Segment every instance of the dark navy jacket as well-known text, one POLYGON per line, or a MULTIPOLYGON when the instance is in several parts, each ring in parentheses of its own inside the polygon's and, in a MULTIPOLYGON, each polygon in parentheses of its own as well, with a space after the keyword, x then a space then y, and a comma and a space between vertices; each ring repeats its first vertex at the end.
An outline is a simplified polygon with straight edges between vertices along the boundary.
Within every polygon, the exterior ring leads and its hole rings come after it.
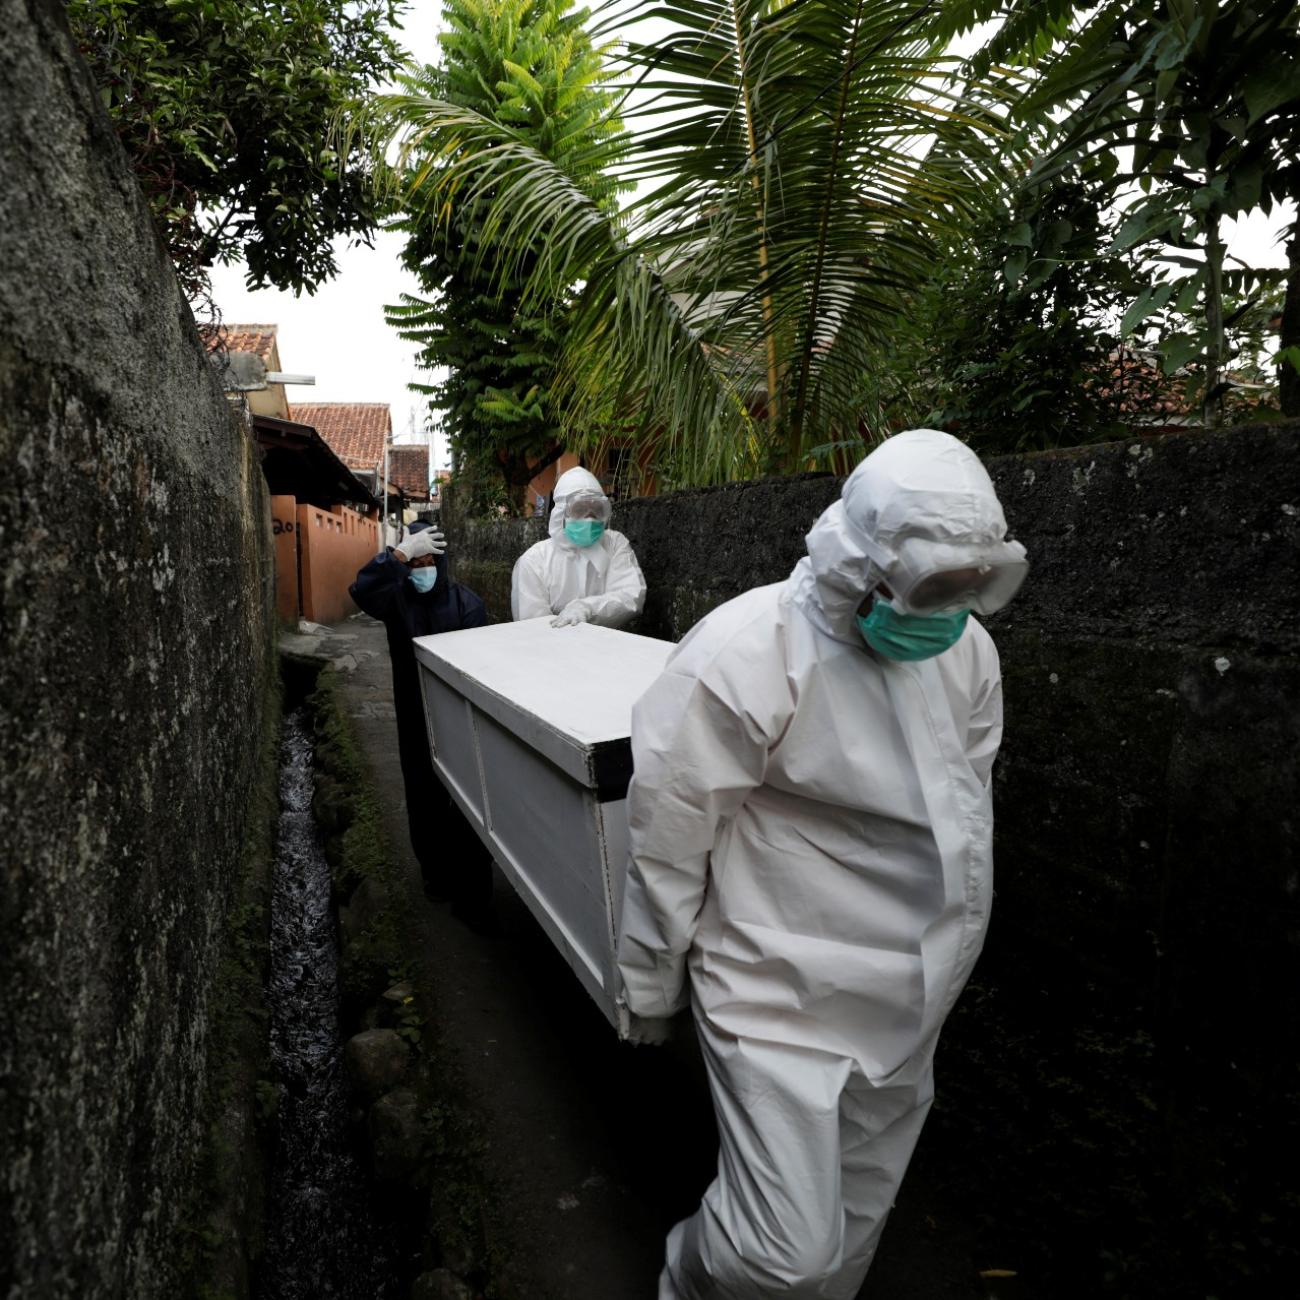
POLYGON ((416 751, 410 756, 428 763, 422 706, 412 639, 416 637, 486 625, 484 603, 469 589, 448 579, 445 555, 435 558, 439 577, 432 590, 421 594, 408 580, 412 569, 387 550, 366 563, 349 589, 353 599, 362 610, 385 623, 390 652, 399 739, 405 767, 408 749, 416 751))

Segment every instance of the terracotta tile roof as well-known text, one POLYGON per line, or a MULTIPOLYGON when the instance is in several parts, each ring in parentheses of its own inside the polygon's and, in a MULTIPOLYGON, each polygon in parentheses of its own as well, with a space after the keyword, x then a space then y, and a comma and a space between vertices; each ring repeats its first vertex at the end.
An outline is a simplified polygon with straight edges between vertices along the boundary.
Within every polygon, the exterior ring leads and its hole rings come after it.
POLYGON ((1098 380, 1098 391, 1108 397, 1119 396, 1119 414, 1137 418, 1181 417, 1186 409, 1185 385, 1175 376, 1166 376, 1158 366, 1135 352, 1126 349, 1122 352, 1112 352, 1108 357, 1105 370, 1098 368, 1094 371, 1098 380))
POLYGON ((391 418, 389 405, 384 403, 322 403, 293 404, 289 407, 291 420, 313 426, 344 463, 354 470, 372 471, 382 466, 385 441, 391 436, 391 418))
POLYGON ((427 500, 429 495, 429 449, 427 445, 394 446, 390 451, 389 464, 390 482, 402 491, 408 499, 427 500))
MULTIPOLYGON (((274 324, 229 324, 224 326, 225 346, 227 352, 243 352, 252 353, 269 362, 272 349, 275 345, 278 326, 274 324)), ((205 326, 200 331, 209 349, 215 348, 218 338, 217 332, 205 326)))

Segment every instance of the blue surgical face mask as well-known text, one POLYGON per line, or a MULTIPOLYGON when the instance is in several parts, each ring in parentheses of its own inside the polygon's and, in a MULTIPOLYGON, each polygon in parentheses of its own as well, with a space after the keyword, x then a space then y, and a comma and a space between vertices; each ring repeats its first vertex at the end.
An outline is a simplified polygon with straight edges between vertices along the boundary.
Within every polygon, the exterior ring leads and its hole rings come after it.
POLYGON ((431 565, 413 569, 410 574, 410 580, 419 592, 426 593, 434 587, 438 574, 436 566, 431 565))
POLYGON ((588 519, 567 520, 564 526, 565 536, 578 547, 585 547, 593 544, 600 538, 606 526, 600 521, 588 519))
POLYGON ((877 596, 867 616, 857 615, 857 622, 862 635, 869 646, 883 656, 899 661, 918 661, 941 654, 957 642, 964 631, 969 614, 968 609, 955 613, 924 616, 902 613, 884 598, 877 596))

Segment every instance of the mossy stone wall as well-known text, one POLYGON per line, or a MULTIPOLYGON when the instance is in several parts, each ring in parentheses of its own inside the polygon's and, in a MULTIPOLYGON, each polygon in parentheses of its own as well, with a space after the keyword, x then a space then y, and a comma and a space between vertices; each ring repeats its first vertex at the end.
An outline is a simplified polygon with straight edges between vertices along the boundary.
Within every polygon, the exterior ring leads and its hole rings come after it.
POLYGON ((215 985, 246 850, 274 688, 272 558, 268 507, 254 443, 221 392, 136 184, 54 0, 0 0, 0 537, 4 553, 0 606, 5 648, 0 670, 0 837, 4 862, 0 914, 0 1295, 42 1297, 174 1297, 179 1228, 202 1139, 215 985))

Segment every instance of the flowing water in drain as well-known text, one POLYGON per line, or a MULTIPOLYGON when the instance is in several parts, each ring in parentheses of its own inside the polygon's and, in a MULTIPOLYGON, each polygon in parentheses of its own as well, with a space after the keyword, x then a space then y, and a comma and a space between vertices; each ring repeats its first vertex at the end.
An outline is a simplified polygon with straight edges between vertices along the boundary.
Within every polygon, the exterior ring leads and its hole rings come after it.
POLYGON ((349 1092, 342 1059, 337 943, 330 902, 330 875, 312 813, 312 747, 301 709, 286 718, 281 753, 280 813, 272 903, 270 1002, 272 1059, 281 1090, 278 1143, 274 1162, 267 1256, 258 1300, 395 1300, 399 1293, 391 1239, 371 1213, 368 1183, 349 1142, 349 1092))

